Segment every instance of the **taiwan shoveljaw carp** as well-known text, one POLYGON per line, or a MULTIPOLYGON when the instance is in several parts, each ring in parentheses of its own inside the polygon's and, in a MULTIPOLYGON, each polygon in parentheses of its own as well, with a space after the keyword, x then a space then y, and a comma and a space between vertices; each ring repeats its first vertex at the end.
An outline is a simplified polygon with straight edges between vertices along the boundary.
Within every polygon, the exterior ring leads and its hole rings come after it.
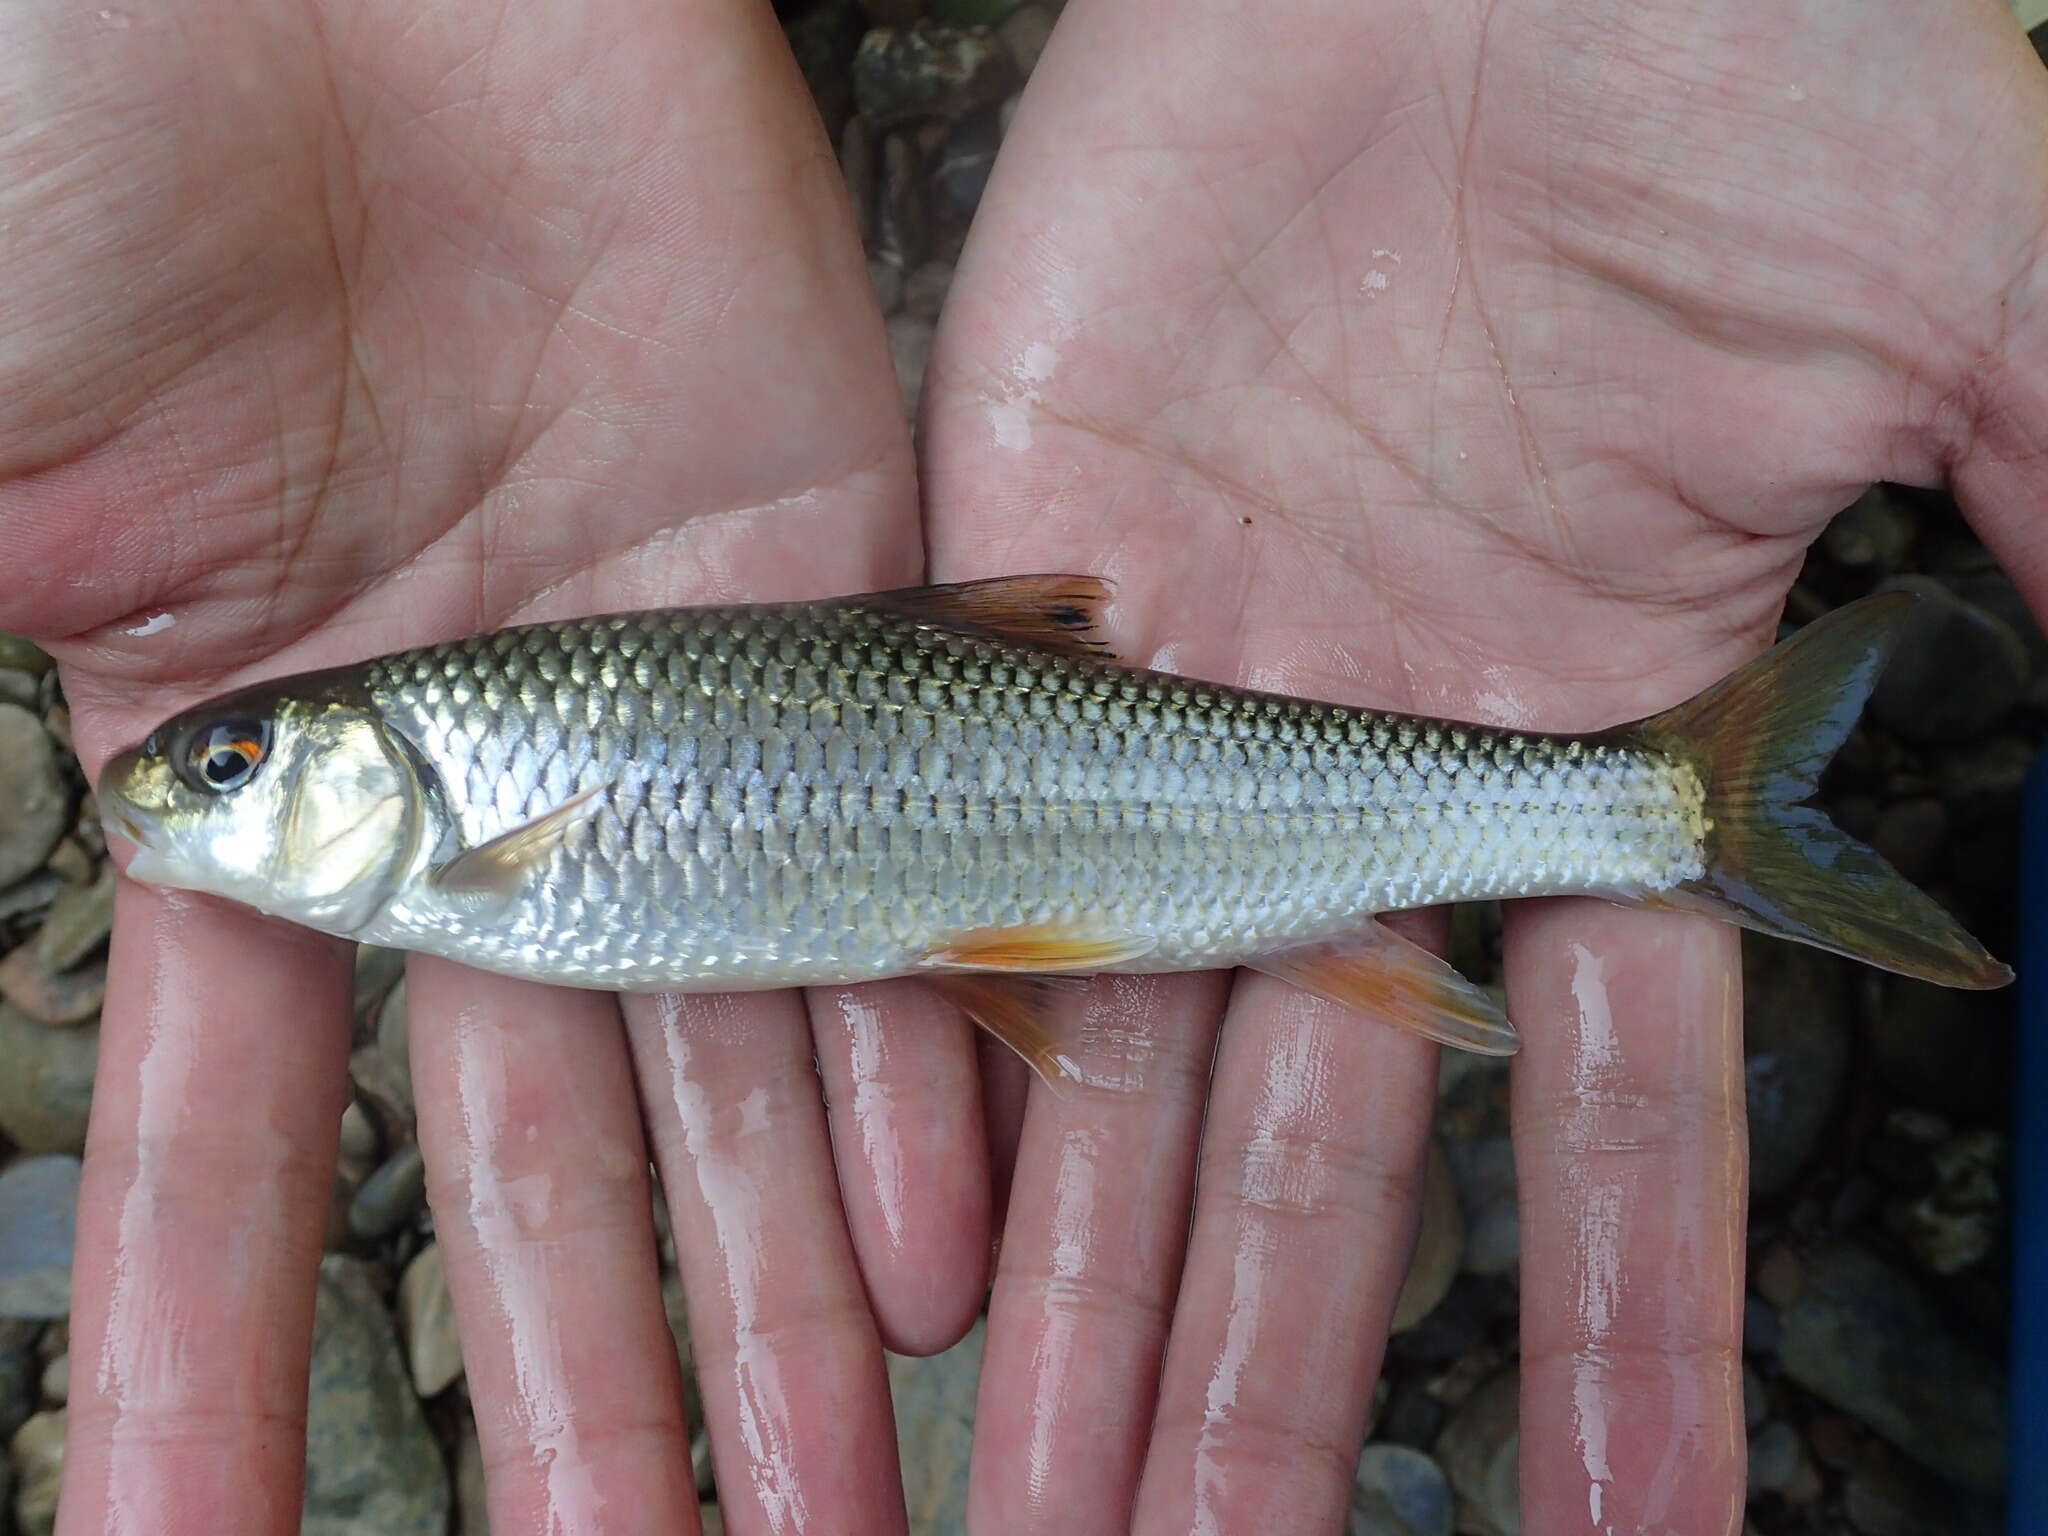
POLYGON ((1688 703, 1639 722, 1580 737, 1459 724, 1240 690, 1118 664, 1094 637, 1103 584, 1080 576, 1029 576, 807 603, 673 609, 515 628, 256 686, 179 715, 107 765, 100 788, 106 821, 138 845, 130 876, 219 895, 320 930, 542 981, 618 991, 721 991, 925 975, 1051 1078, 1072 1071, 1046 1022, 1047 977, 1248 965, 1432 1038, 1485 1053, 1513 1050, 1515 1031, 1486 993, 1374 920, 1377 913, 1462 900, 1572 894, 1698 912, 1949 985, 1988 988, 2011 977, 1942 908, 1802 802, 1862 707, 1912 599, 1879 595, 1830 614, 1688 703))

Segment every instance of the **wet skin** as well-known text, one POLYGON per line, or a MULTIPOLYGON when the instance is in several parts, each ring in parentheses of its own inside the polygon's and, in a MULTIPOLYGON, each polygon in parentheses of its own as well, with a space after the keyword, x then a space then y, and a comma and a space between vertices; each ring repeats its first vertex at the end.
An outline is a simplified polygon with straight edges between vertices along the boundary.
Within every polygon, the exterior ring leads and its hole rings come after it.
MULTIPOLYGON (((0 545, 40 579, 0 592, 0 623, 44 636, 60 659, 88 769, 172 710, 240 681, 520 619, 707 597, 775 598, 1067 564, 1115 577, 1124 652, 1162 666, 1380 705, 1577 730, 1675 702, 1763 643, 1803 545, 1864 480, 1948 477, 2040 610, 2043 572, 2041 232, 2048 210, 2040 71, 2000 8, 1822 7, 1791 37, 1748 33, 1745 8, 1336 6, 1198 7, 1161 18, 1124 0, 1073 0, 1018 116, 945 321, 928 390, 922 547, 906 435, 835 174, 766 7, 618 3, 553 13, 196 5, 162 16, 23 5, 0 21, 0 148, 11 301, 0 339, 0 545), (1865 99, 1874 72, 1915 112, 1865 99)), ((420 963, 410 973, 419 1124, 500 1526, 511 1530, 688 1529, 694 1506, 646 1216, 651 1154, 676 1228, 728 1526, 736 1532, 902 1528, 879 1346, 939 1348, 965 1328, 983 1294, 992 1199, 974 1047, 963 1025, 905 990, 627 1004, 420 963)), ((1002 1062, 987 1083, 994 1163, 1008 1189, 973 1476, 976 1529, 1320 1530, 1337 1521, 1414 1215, 1434 1054, 1262 978, 1105 982, 1094 996, 1121 1091, 1027 1098, 1002 1062)), ((81 1222, 63 1529, 293 1530, 305 1344, 345 1069, 348 969, 340 946, 204 902, 122 888, 81 1222)), ((1733 937, 1711 925, 1557 902, 1516 914, 1508 951, 1524 1208, 1526 1530, 1732 1530, 1743 1485, 1736 1346, 1742 1177, 1733 937)))

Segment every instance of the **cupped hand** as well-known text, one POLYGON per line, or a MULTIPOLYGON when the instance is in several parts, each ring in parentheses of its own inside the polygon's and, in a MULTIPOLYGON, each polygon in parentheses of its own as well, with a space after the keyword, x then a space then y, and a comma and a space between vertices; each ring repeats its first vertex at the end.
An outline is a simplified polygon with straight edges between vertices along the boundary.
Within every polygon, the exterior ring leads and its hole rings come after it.
MULTIPOLYGON (((516 621, 690 600, 813 596, 914 581, 921 562, 907 430, 833 161, 767 6, 644 0, 511 9, 219 2, 170 7, 24 3, 0 17, 0 550, 0 625, 38 635, 58 658, 88 771, 169 713, 234 684, 516 621)), ((795 995, 630 1003, 519 984, 429 962, 412 970, 411 1031, 420 1132, 498 1521, 505 1530, 694 1529, 696 1504, 650 1226, 649 1143, 672 1211, 726 1517, 733 1530, 887 1530, 902 1523, 880 1340, 915 1350, 949 1343, 979 1306, 987 1257, 987 1187, 971 1048, 959 1019, 878 988, 812 999, 816 1049, 795 995)), ((122 886, 79 1229, 64 1530, 295 1531, 312 1287, 347 1081, 348 949, 213 903, 122 886)))
MULTIPOLYGON (((1129 659, 1283 691, 1552 730, 1601 728, 1685 699, 1767 642, 1807 541, 1869 480, 1953 481, 1984 536, 2048 612, 2041 521, 2047 349, 2048 81, 2002 6, 1827 3, 1769 17, 1741 4, 1222 4, 1073 0, 1021 105, 962 261, 927 379, 923 464, 933 578, 1077 568, 1115 579, 1114 628, 1129 659)), ((1323 1531, 1339 1524, 1411 1235, 1437 1065, 1433 1050, 1256 976, 1109 981, 1089 1004, 1117 1053, 1089 1067, 1119 1086, 1029 1099, 985 1346, 970 1501, 976 1531, 1323 1531)), ((1739 1356, 1744 1137, 1736 935, 1713 923, 1557 900, 1509 913, 1508 1003, 1526 1038, 1513 1083, 1523 1236, 1523 1529, 1533 1534, 1738 1530, 1745 1474, 1739 1356)))

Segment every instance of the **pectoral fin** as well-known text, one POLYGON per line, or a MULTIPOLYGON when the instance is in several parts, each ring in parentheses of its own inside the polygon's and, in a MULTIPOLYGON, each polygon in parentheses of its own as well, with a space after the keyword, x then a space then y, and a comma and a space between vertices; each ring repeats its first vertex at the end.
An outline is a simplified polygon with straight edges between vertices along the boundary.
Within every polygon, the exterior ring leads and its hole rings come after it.
POLYGON ((1057 1018, 1061 1001, 1084 990, 1086 983, 1077 977, 1065 977, 953 972, 928 977, 931 986, 970 1018, 1016 1052, 1047 1087, 1058 1093, 1067 1085, 1085 1081, 1074 1058, 1061 1047, 1057 1018))
POLYGON ((482 898, 498 905, 511 902, 523 889, 526 882, 557 850, 571 827, 597 813, 602 784, 579 792, 555 808, 457 856, 434 869, 429 877, 436 887, 448 893, 482 898))
POLYGON ((1377 1021, 1400 1027, 1434 1041, 1484 1055, 1510 1055, 1519 1048, 1518 1033, 1490 996, 1435 955, 1375 921, 1359 934, 1285 950, 1246 964, 1377 1021))

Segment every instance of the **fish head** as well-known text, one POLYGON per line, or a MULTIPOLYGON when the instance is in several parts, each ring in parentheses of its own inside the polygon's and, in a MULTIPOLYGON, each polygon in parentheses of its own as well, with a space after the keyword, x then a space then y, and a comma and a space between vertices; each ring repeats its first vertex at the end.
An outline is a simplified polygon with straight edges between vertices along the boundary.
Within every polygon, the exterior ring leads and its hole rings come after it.
POLYGON ((323 931, 351 935, 372 920, 418 860, 426 806, 413 755, 357 686, 316 681, 309 687, 282 685, 231 695, 172 717, 140 743, 109 759, 98 790, 104 823, 136 845, 126 873, 143 882, 213 894, 323 931))

